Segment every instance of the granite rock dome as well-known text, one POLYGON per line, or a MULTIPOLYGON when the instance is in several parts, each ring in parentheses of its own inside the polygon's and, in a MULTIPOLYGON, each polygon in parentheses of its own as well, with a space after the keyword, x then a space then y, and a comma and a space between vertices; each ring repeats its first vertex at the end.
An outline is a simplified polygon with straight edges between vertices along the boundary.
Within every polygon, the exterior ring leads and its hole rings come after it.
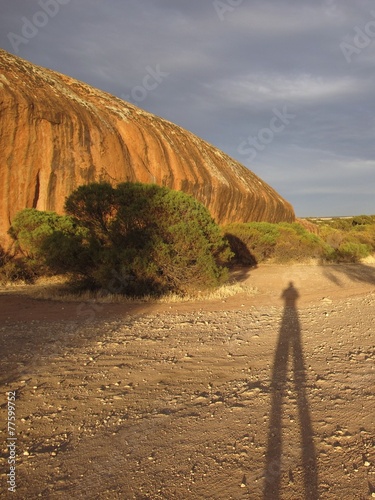
POLYGON ((0 49, 0 244, 7 240, 6 233, 16 212, 26 207, 62 212, 66 197, 79 185, 96 181, 108 181, 114 184, 125 181, 137 181, 162 185, 192 194, 206 206, 218 223, 257 221, 281 222, 295 220, 293 207, 272 188, 244 166, 208 143, 180 127, 109 94, 69 77, 37 66, 0 49))

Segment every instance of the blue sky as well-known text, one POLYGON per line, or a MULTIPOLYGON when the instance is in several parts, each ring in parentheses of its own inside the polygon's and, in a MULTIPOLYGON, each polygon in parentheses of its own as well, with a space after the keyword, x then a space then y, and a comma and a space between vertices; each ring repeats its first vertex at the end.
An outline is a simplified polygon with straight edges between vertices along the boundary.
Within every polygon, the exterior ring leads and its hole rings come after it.
POLYGON ((298 216, 375 214, 375 100, 374 96, 375 58, 375 3, 365 0, 107 0, 1 0, 0 45, 3 49, 37 64, 72 76, 113 94, 184 127, 221 149, 247 166, 292 203, 298 216))

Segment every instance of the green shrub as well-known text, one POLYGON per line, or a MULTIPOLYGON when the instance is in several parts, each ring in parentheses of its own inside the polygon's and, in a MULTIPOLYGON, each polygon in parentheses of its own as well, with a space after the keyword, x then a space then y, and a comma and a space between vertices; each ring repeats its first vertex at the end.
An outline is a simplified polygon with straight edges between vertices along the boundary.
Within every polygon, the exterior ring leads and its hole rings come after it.
POLYGON ((10 272, 16 281, 18 275, 27 277, 22 281, 35 280, 38 275, 47 275, 53 273, 64 273, 72 270, 74 259, 78 254, 80 263, 75 268, 83 268, 86 263, 86 257, 82 243, 88 232, 71 217, 59 215, 53 212, 46 212, 33 209, 24 209, 15 215, 9 233, 14 240, 16 253, 24 256, 23 260, 18 256, 9 266, 10 272))
POLYGON ((351 222, 352 226, 358 226, 371 225, 375 223, 375 219, 374 216, 360 215, 362 216, 356 216, 352 218, 351 222))
POLYGON ((311 258, 321 258, 326 250, 326 246, 317 235, 310 233, 298 223, 285 223, 275 224, 260 222, 255 223, 241 224, 232 224, 225 227, 226 236, 236 257, 237 261, 246 265, 251 264, 252 258, 256 264, 271 259, 276 262, 302 261, 311 258))
POLYGON ((293 261, 297 262, 313 258, 321 261, 338 262, 357 262, 375 251, 375 216, 361 216, 352 218, 324 220, 313 220, 304 225, 297 223, 288 223, 270 224, 266 223, 232 224, 225 227, 226 235, 233 251, 237 262, 246 265, 267 260, 281 263, 293 261), (314 224, 313 228, 314 232, 309 231, 308 224, 314 224))
POLYGON ((77 235, 81 229, 72 217, 62 216, 52 212, 39 211, 35 209, 24 209, 16 214, 9 231, 10 236, 15 240, 16 245, 16 249, 26 257, 33 259, 43 259, 46 253, 43 246, 47 238, 58 232, 62 234, 77 235))
POLYGON ((93 237, 102 244, 108 243, 111 226, 118 208, 116 201, 116 190, 108 183, 94 183, 78 187, 67 199, 65 205, 65 211, 76 219, 84 227, 89 230, 93 237))
POLYGON ((321 258, 325 251, 325 246, 320 238, 316 235, 309 232, 300 225, 296 223, 289 224, 285 223, 279 224, 280 230, 280 234, 277 243, 276 243, 273 256, 275 261, 282 263, 292 261, 301 261, 314 258, 321 258))
POLYGON ((370 247, 371 251, 375 251, 375 224, 370 225, 361 226, 361 225, 355 226, 351 232, 353 239, 357 241, 370 247))
POLYGON ((130 295, 159 294, 171 291, 183 293, 196 289, 216 287, 227 279, 228 272, 225 266, 231 256, 228 244, 206 208, 189 195, 162 187, 137 183, 124 183, 114 188, 105 183, 81 186, 67 199, 65 207, 68 217, 46 212, 28 211, 17 215, 12 225, 11 233, 25 255, 38 259, 56 272, 71 273, 76 281, 84 278, 86 286, 105 288, 112 293, 122 293, 130 295))
POLYGON ((371 254, 371 247, 365 244, 358 243, 352 242, 346 242, 342 243, 336 251, 336 261, 343 262, 353 262, 351 263, 357 262, 371 254))
POLYGON ((232 260, 232 265, 236 264, 244 266, 256 266, 257 262, 255 255, 249 249, 245 242, 238 236, 231 233, 226 233, 225 236, 229 244, 230 248, 233 253, 234 257, 232 260))
POLYGON ((273 255, 276 244, 280 235, 280 230, 277 224, 273 224, 264 222, 255 222, 253 223, 236 223, 225 226, 224 229, 225 235, 231 245, 231 249, 235 255, 237 262, 243 264, 247 265, 252 263, 256 264, 265 261, 273 255))
MULTIPOLYGON (((350 222, 346 229, 339 229, 325 225, 320 228, 320 235, 324 242, 331 248, 331 252, 327 256, 328 260, 340 262, 356 262, 375 251, 375 224, 361 224, 357 223, 353 224, 351 219, 345 219, 350 222)), ((369 220, 361 217, 360 220, 369 220)), ((369 216, 370 221, 373 219, 369 216)))
POLYGON ((321 226, 319 233, 320 238, 329 246, 334 249, 337 249, 343 242, 347 236, 348 233, 346 231, 333 228, 329 226, 321 226))

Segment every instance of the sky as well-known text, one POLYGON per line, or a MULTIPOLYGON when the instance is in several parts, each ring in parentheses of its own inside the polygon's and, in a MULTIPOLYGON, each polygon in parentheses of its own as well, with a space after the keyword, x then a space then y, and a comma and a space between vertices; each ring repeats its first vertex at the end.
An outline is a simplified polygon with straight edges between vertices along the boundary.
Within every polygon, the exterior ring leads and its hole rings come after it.
POLYGON ((238 160, 268 183, 293 205, 298 217, 375 214, 375 2, 367 0, 35 0, 0 0, 0 47, 33 63, 64 73, 131 102, 144 109, 184 127, 238 160))

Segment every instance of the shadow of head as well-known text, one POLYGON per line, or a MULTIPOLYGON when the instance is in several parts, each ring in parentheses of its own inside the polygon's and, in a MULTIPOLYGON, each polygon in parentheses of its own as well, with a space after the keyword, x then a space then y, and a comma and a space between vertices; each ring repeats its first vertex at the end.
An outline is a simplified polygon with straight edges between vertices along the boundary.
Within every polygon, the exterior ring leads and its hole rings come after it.
POLYGON ((291 307, 295 307, 296 305, 296 301, 297 301, 299 297, 299 293, 297 289, 295 287, 293 281, 290 281, 288 286, 287 288, 283 290, 281 297, 284 301, 285 302, 285 306, 291 307))

